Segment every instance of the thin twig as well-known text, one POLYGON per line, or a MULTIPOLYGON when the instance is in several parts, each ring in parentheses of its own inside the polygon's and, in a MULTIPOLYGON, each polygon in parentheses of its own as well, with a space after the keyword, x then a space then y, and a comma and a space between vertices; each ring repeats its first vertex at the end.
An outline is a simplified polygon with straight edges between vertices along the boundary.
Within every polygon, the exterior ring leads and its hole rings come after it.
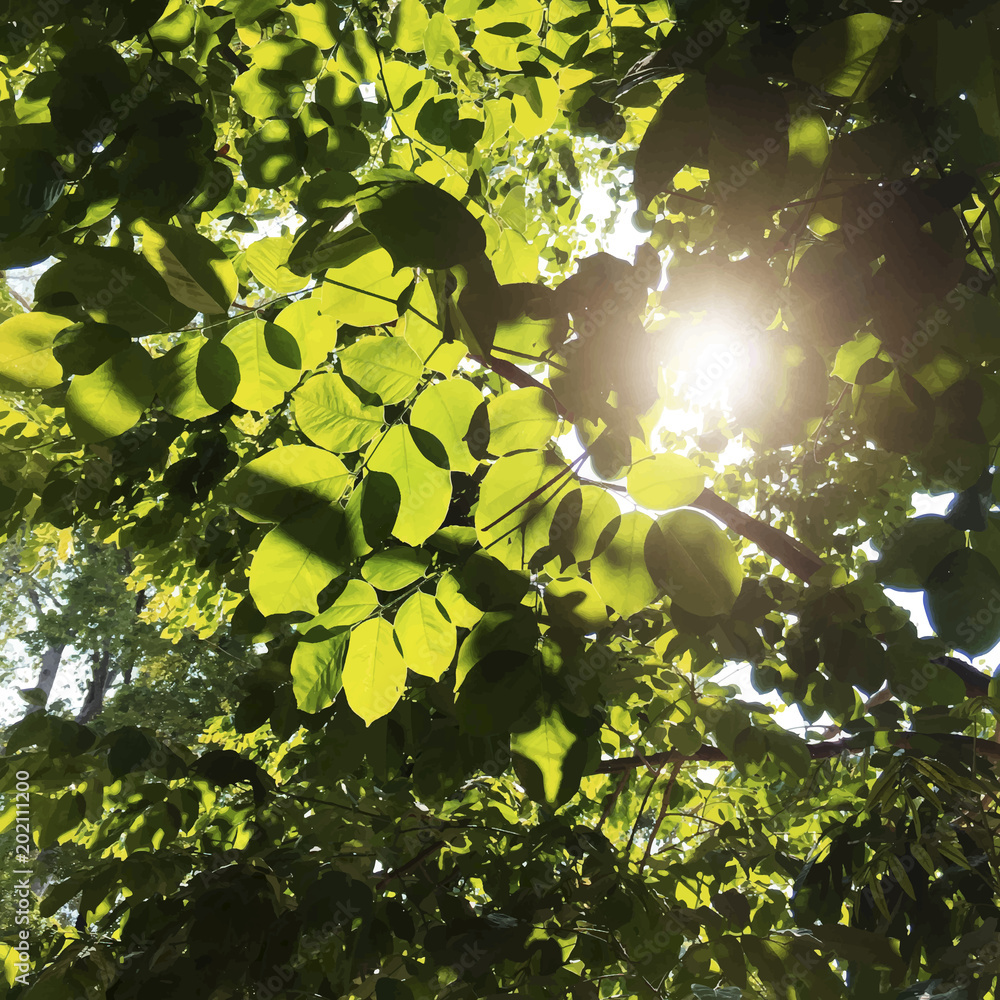
POLYGON ((652 846, 659 828, 669 804, 671 796, 681 764, 678 760, 673 767, 661 802, 661 806, 646 845, 644 853, 639 865, 638 874, 641 875, 650 855, 652 846))
POLYGON ((631 773, 630 771, 624 771, 616 789, 608 799, 605 805, 598 823, 594 831, 599 833, 603 825, 617 801, 626 784, 631 773))
POLYGON ((629 857, 631 849, 638 827, 641 817, 645 809, 653 787, 666 761, 657 762, 656 770, 652 778, 644 796, 636 816, 624 853, 626 858, 629 857))

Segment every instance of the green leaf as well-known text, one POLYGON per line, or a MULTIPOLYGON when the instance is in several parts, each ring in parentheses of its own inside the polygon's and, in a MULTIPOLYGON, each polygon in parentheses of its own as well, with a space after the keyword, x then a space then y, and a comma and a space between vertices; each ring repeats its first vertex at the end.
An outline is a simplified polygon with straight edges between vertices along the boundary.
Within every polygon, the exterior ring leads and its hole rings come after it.
POLYGON ((579 789, 587 758, 587 746, 580 734, 567 726, 565 713, 555 705, 532 730, 511 734, 511 749, 518 775, 526 790, 533 799, 555 809, 569 801, 579 789))
POLYGON ((199 338, 176 345, 165 355, 155 360, 157 376, 156 389, 160 402, 168 413, 181 419, 194 421, 214 413, 232 401, 241 381, 238 361, 230 348, 220 341, 199 338))
POLYGON ((296 644, 291 663, 291 673, 296 704, 302 712, 316 713, 330 706, 342 688, 342 678, 348 642, 348 634, 346 630, 328 639, 316 642, 302 640, 296 644))
POLYGON ((402 542, 412 545, 420 545, 444 523, 451 498, 451 479, 449 473, 430 462, 421 451, 408 427, 396 425, 387 430, 383 437, 373 445, 368 462, 369 471, 385 473, 395 481, 399 492, 399 507, 391 533, 402 542))
POLYGON ((395 321, 399 317, 396 304, 399 296, 412 280, 412 272, 405 270, 395 273, 391 256, 380 248, 375 248, 342 266, 332 268, 326 272, 321 293, 322 311, 341 322, 360 327, 374 326, 395 321))
POLYGON ((932 627, 938 636, 949 645, 971 656, 981 655, 1000 642, 1000 572, 986 556, 970 549, 961 548, 944 557, 930 573, 926 582, 925 609, 932 627))
POLYGON ((361 570, 362 575, 366 581, 379 590, 386 591, 397 591, 405 588, 424 576, 430 564, 430 554, 422 549, 417 549, 407 546, 396 546, 371 556, 365 562, 361 570))
POLYGON ((542 389, 530 387, 506 392, 490 400, 487 409, 489 428, 489 450, 493 455, 501 456, 517 451, 543 448, 555 434, 558 422, 558 418, 550 395, 542 389))
MULTIPOLYGON (((342 191, 346 182, 342 178, 352 171, 357 171, 369 160, 371 153, 368 138, 361 130, 349 125, 341 124, 316 133, 309 138, 309 155, 306 166, 313 172, 318 170, 331 171, 341 174, 341 181, 337 186, 337 191, 342 191)), ((354 184, 354 191, 358 191, 358 185, 354 184)))
POLYGON ((66 308, 67 296, 97 322, 119 327, 135 337, 181 329, 193 318, 194 312, 173 297, 162 278, 145 259, 124 247, 74 246, 63 260, 55 264, 40 277, 35 288, 36 299, 41 309, 60 312, 66 308), (58 308, 48 309, 46 302, 58 303, 58 308))
POLYGON ((250 566, 249 583, 250 593, 262 616, 300 611, 316 615, 318 611, 317 596, 333 579, 345 571, 342 539, 344 512, 338 508, 323 507, 295 514, 271 530, 258 546, 250 566))
POLYGON ((444 269, 479 257, 486 249, 486 234, 476 219, 450 194, 412 175, 407 177, 395 171, 377 171, 369 176, 357 202, 360 220, 391 256, 395 269, 410 267, 444 269))
POLYGON ((308 621, 298 626, 300 633, 304 639, 311 641, 329 637, 329 631, 356 624, 372 615, 379 607, 376 593, 370 584, 356 579, 351 579, 346 582, 345 587, 330 606, 308 621))
POLYGON ((352 202, 358 190, 358 182, 352 175, 344 170, 329 170, 307 181, 300 189, 297 205, 300 213, 309 216, 319 216, 338 218, 337 211, 352 202))
MULTIPOLYGON (((730 734, 729 748, 732 755, 734 765, 744 777, 748 775, 748 765, 760 765, 764 762, 768 747, 766 736, 761 730, 751 725, 747 725, 736 733, 734 737, 730 734)), ((725 740, 720 740, 720 747, 724 747, 725 740)))
POLYGON ((474 443, 470 437, 473 415, 484 402, 482 393, 471 383, 463 379, 453 378, 427 386, 422 390, 411 408, 410 424, 433 435, 444 447, 451 470, 468 474, 474 472, 479 463, 470 450, 470 444, 474 443))
POLYGON ((248 462, 227 485, 226 494, 229 504, 248 520, 260 522, 279 521, 317 505, 330 506, 337 503, 354 477, 340 459, 325 450, 304 445, 289 445, 274 449, 248 462))
POLYGON ((656 510, 667 510, 688 505, 694 501, 704 489, 706 480, 705 472, 689 459, 679 455, 663 453, 641 461, 632 466, 627 476, 627 489, 634 500, 642 506, 656 510))
POLYGON ((591 562, 591 576, 593 583, 604 602, 626 619, 654 601, 662 591, 650 574, 649 564, 656 565, 652 557, 653 547, 660 542, 655 522, 643 512, 633 511, 621 515, 610 540, 591 562))
POLYGON ((299 347, 301 368, 305 371, 311 371, 326 361, 337 345, 338 323, 321 312, 318 296, 312 296, 292 303, 281 310, 276 319, 275 324, 291 333, 299 347))
POLYGON ((886 586, 902 590, 918 590, 924 587, 933 569, 949 554, 965 547, 965 535, 940 515, 924 515, 907 521, 878 546, 880 558, 876 564, 877 579, 886 586))
POLYGON ((195 10, 182 4, 157 22, 149 31, 149 38, 159 51, 179 52, 188 47, 195 37, 197 21, 195 10))
POLYGON ((766 732, 766 742, 768 751, 783 769, 801 780, 808 778, 812 765, 807 742, 794 733, 773 728, 769 728, 766 732))
POLYGON ((508 566, 519 568, 528 562, 537 550, 548 543, 549 529, 560 493, 572 484, 568 466, 552 452, 530 451, 501 458, 490 467, 480 487, 479 500, 475 515, 475 527, 480 544, 508 566))
POLYGON ((436 12, 431 16, 424 35, 424 48, 429 65, 438 69, 447 70, 462 57, 462 47, 453 23, 447 13, 436 12))
POLYGON ((301 375, 301 356, 297 342, 289 333, 277 325, 255 318, 239 323, 225 335, 222 342, 235 356, 239 367, 240 381, 233 398, 236 405, 258 413, 264 413, 284 400, 285 394, 295 386, 301 375))
POLYGON ((672 603, 693 614, 706 617, 727 613, 732 609, 741 588, 743 575, 735 549, 723 530, 704 514, 693 510, 679 510, 661 516, 658 521, 665 545, 664 588, 672 603))
POLYGON ((309 379, 292 395, 292 410, 295 421, 303 434, 320 447, 337 452, 354 452, 372 438, 382 428, 384 416, 382 407, 366 405, 337 373, 322 373, 309 379))
POLYGON ((514 115, 514 125, 518 133, 526 139, 532 139, 545 133, 552 127, 559 109, 560 89, 555 80, 532 76, 508 79, 508 85, 515 93, 512 99, 514 115))
POLYGON ((608 624, 608 618, 605 603, 591 583, 579 577, 558 578, 547 584, 544 593, 545 607, 555 624, 568 626, 586 633, 594 632, 608 624))
POLYGON ((0 375, 19 386, 27 388, 44 388, 57 385, 62 381, 63 375, 62 367, 53 354, 53 343, 58 333, 71 325, 71 320, 41 312, 30 312, 13 317, 0 324, 0 375))
POLYGON ((592 558, 602 535, 611 523, 619 517, 620 508, 609 492, 596 486, 585 485, 569 490, 561 495, 550 525, 548 543, 562 558, 564 567, 572 563, 586 562, 592 558))
POLYGON ((366 726, 389 713, 399 700, 406 679, 406 666, 396 644, 392 625, 380 617, 361 623, 351 632, 343 674, 344 693, 353 711, 365 721, 366 726))
POLYGON ((878 383, 890 375, 893 371, 893 367, 890 362, 877 358, 871 358, 863 363, 859 369, 855 379, 855 384, 863 386, 878 383))
POLYGON ((895 70, 898 62, 899 36, 892 32, 892 18, 872 13, 860 13, 835 21, 820 28, 797 47, 793 57, 793 70, 799 78, 837 96, 864 102, 895 70))
POLYGON ((644 209, 653 197, 670 189, 675 175, 686 165, 704 163, 711 134, 711 123, 706 98, 705 79, 701 74, 693 73, 684 77, 664 99, 658 111, 642 137, 635 161, 634 186, 639 205, 644 209))
POLYGON ((346 511, 348 522, 348 537, 355 556, 359 558, 389 541, 393 525, 400 510, 400 490, 395 480, 388 474, 371 470, 355 488, 348 501, 346 511))
POLYGON ((523 606, 507 611, 488 612, 481 617, 461 645, 456 670, 455 690, 457 694, 471 670, 493 653, 504 651, 528 653, 533 651, 539 638, 538 624, 533 614, 523 606))
POLYGON ((468 599, 462 592, 462 584, 453 572, 444 572, 439 578, 435 596, 450 620, 458 627, 472 629, 483 616, 483 612, 472 603, 468 599))
POLYGON ((318 46, 309 40, 288 35, 272 36, 272 37, 253 46, 250 51, 254 67, 260 69, 286 72, 303 81, 316 78, 323 68, 324 58, 318 46))
POLYGON ((226 313, 235 299, 239 289, 239 281, 233 266, 222 250, 209 240, 199 234, 173 226, 157 225, 139 219, 134 225, 135 230, 142 239, 142 254, 163 278, 173 297, 186 306, 204 314, 226 313))
POLYGON ((132 342, 127 332, 118 328, 88 320, 59 330, 53 342, 52 353, 62 367, 64 375, 79 374, 89 374, 106 361, 115 353, 128 347, 132 342))
POLYGON ((291 117, 299 110, 306 95, 306 89, 301 80, 291 73, 254 66, 249 72, 241 74, 233 85, 233 92, 239 99, 245 113, 261 119, 291 117))
POLYGON ((819 181, 830 153, 830 137, 826 121, 820 114, 797 114, 791 121, 788 131, 789 153, 785 172, 784 195, 790 201, 812 190, 819 181))
POLYGON ((250 244, 245 251, 246 263, 255 279, 266 288, 277 293, 285 293, 300 290, 308 284, 308 278, 294 273, 286 266, 292 246, 292 240, 287 237, 265 237, 250 244))
POLYGON ((148 352, 137 343, 116 354, 90 374, 74 376, 66 395, 66 416, 73 433, 80 441, 95 442, 118 436, 136 424, 154 397, 153 362, 148 352))
POLYGON ((342 10, 331 0, 314 0, 314 2, 290 6, 288 16, 294 21, 296 32, 301 38, 309 41, 324 50, 332 49, 336 44, 340 35, 340 27, 342 20, 342 10))
POLYGON ((424 35, 429 21, 428 14, 421 0, 400 0, 393 13, 390 24, 393 43, 395 47, 409 53, 423 51, 424 35))
POLYGON ((855 384, 858 372, 865 363, 876 356, 882 349, 882 342, 872 334, 866 333, 857 339, 848 341, 839 348, 831 374, 839 378, 846 383, 855 384))
MULTIPOLYGON (((253 187, 265 189, 279 189, 301 173, 307 152, 306 138, 298 119, 270 118, 247 142, 241 166, 246 182, 253 187)), ((286 88, 282 92, 260 89, 259 93, 266 98, 277 98, 279 108, 286 102, 301 101, 300 90, 304 90, 301 83, 289 77, 286 88)), ((255 106, 264 111, 273 105, 273 100, 266 100, 255 106)))
POLYGON ((830 951, 841 959, 892 970, 898 976, 903 975, 904 965, 898 953, 898 944, 884 935, 841 924, 822 924, 811 928, 811 933, 830 951))
POLYGON ((416 116, 415 127, 420 136, 430 144, 452 150, 468 153, 475 149, 483 134, 484 122, 476 117, 462 117, 457 99, 450 97, 441 97, 424 102, 416 116))
POLYGON ((370 336, 360 338, 351 346, 340 352, 339 357, 343 374, 367 391, 379 397, 384 405, 395 403, 407 397, 416 386, 423 371, 423 366, 419 358, 402 338, 370 336))
POLYGON ((394 629, 400 644, 407 668, 438 681, 451 664, 454 658, 457 645, 456 628, 446 617, 440 604, 431 594, 417 593, 409 597, 396 614, 394 629))

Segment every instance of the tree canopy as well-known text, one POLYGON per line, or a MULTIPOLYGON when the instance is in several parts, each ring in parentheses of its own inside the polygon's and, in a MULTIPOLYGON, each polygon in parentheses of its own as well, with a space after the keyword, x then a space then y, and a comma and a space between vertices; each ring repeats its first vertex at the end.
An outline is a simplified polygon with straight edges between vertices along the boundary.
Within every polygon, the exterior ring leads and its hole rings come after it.
POLYGON ((221 0, 10 0, 0 34, 0 520, 7 654, 39 672, 0 755, 7 865, 2 990, 13 1000, 273 1000, 277 998, 672 1000, 992 999, 1000 977, 997 682, 973 663, 1000 643, 1000 524, 993 473, 1000 432, 1000 214, 1000 4, 983 0, 636 0, 221 0), (50 697, 58 669, 83 677, 79 704, 50 697), (892 598, 902 590, 923 595, 930 633, 892 598), (950 496, 946 514, 917 514, 916 497, 950 496))

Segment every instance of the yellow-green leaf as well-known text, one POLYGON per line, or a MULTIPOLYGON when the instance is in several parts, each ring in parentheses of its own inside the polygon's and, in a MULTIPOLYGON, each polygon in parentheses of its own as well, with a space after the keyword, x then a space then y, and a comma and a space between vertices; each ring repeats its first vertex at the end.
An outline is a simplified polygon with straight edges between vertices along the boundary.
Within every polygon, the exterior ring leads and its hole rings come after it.
POLYGON ((703 491, 706 479, 705 472, 689 459, 680 455, 665 453, 655 455, 634 464, 628 473, 627 482, 628 492, 639 505, 655 510, 666 510, 691 504, 703 491))
POLYGON ((445 616, 438 601, 430 594, 414 593, 402 606, 396 616, 394 627, 403 651, 404 660, 409 669, 437 680, 451 664, 456 650, 456 628, 445 616))
POLYGON ((342 677, 344 693, 353 711, 365 721, 366 726, 389 713, 398 701, 405 683, 406 667, 397 647, 392 626, 381 617, 360 623, 351 633, 342 677))

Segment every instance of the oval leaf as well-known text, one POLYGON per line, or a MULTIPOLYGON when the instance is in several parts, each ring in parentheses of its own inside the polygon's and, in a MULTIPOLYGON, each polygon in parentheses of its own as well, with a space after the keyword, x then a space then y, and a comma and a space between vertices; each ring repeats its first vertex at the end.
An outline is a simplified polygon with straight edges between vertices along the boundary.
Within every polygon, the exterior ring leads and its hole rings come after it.
POLYGON ((628 492, 639 505, 656 510, 666 510, 690 504, 700 495, 705 486, 706 477, 704 471, 688 458, 673 454, 658 454, 632 465, 626 481, 628 492))
POLYGON ((389 713, 399 700, 405 682, 406 666, 397 648, 392 626, 381 617, 361 623, 351 633, 342 677, 344 693, 353 711, 365 721, 366 726, 389 713))
POLYGON ((446 618, 438 601, 431 594, 415 593, 403 604, 396 616, 394 627, 401 646, 407 667, 415 672, 438 680, 451 664, 455 654, 457 643, 455 626, 446 618))
POLYGON ((679 510, 661 516, 658 522, 664 540, 665 580, 663 587, 671 601, 690 613, 706 617, 727 613, 732 609, 742 585, 742 574, 736 551, 723 530, 708 516, 693 510, 679 510))

